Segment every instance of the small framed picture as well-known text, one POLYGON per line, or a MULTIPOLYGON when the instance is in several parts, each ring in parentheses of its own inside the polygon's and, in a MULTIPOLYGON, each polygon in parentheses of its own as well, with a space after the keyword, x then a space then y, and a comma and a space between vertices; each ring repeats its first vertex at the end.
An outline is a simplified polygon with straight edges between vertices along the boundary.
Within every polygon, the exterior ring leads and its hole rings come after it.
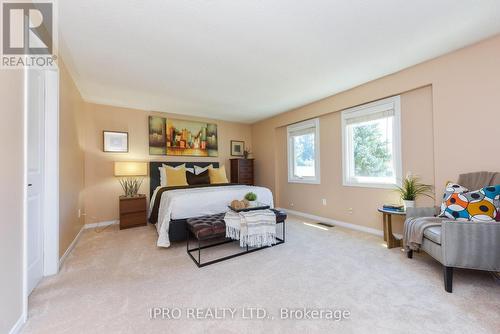
POLYGON ((120 153, 128 153, 128 132, 103 131, 103 152, 120 153))
POLYGON ((231 140, 231 156, 244 156, 244 153, 245 145, 244 141, 237 141, 231 140))

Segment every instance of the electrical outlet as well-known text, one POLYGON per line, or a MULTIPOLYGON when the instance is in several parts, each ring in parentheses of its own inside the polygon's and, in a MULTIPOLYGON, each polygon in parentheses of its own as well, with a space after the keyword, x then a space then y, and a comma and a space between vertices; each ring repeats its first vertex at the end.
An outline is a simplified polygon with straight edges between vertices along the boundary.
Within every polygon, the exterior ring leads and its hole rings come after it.
POLYGON ((326 198, 323 198, 322 201, 322 205, 325 206, 327 205, 327 201, 326 198))
POLYGON ((353 208, 348 208, 347 210, 348 214, 353 214, 353 208))
POLYGON ((78 218, 81 218, 81 209, 78 209, 78 218))
POLYGON ((289 204, 291 208, 292 207, 294 206, 294 203, 291 203, 289 204))

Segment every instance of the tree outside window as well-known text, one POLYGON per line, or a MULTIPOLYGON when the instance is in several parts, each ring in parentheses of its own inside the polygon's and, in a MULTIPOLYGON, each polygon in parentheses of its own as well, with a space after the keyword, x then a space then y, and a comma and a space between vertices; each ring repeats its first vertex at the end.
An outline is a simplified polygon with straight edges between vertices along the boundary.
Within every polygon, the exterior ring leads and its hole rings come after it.
POLYGON ((353 136, 355 175, 359 176, 374 177, 389 177, 393 176, 393 171, 391 165, 392 157, 389 150, 387 141, 383 137, 382 133, 377 123, 376 123, 353 127, 353 136))

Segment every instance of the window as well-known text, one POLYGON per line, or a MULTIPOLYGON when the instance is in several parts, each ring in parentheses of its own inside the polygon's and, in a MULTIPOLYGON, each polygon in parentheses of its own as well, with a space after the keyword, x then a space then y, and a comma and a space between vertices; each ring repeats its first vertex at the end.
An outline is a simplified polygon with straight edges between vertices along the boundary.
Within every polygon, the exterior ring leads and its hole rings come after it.
POLYGON ((343 161, 343 185, 348 186, 356 186, 386 188, 391 188, 395 185, 401 185, 401 154, 400 131, 400 97, 396 96, 342 111, 343 161))
POLYGON ((320 184, 319 147, 319 119, 314 119, 291 125, 287 127, 288 155, 288 182, 309 183, 320 184))

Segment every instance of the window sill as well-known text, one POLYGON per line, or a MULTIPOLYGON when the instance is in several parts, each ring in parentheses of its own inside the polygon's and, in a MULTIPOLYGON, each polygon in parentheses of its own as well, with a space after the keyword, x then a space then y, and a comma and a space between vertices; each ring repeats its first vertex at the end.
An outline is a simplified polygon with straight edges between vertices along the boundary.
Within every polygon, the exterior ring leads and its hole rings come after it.
POLYGON ((348 187, 354 187, 367 188, 386 189, 394 189, 398 186, 397 184, 377 183, 352 183, 343 181, 343 186, 348 187))
POLYGON ((288 182, 289 183, 307 184, 320 184, 320 180, 318 179, 290 179, 289 177, 288 182))

